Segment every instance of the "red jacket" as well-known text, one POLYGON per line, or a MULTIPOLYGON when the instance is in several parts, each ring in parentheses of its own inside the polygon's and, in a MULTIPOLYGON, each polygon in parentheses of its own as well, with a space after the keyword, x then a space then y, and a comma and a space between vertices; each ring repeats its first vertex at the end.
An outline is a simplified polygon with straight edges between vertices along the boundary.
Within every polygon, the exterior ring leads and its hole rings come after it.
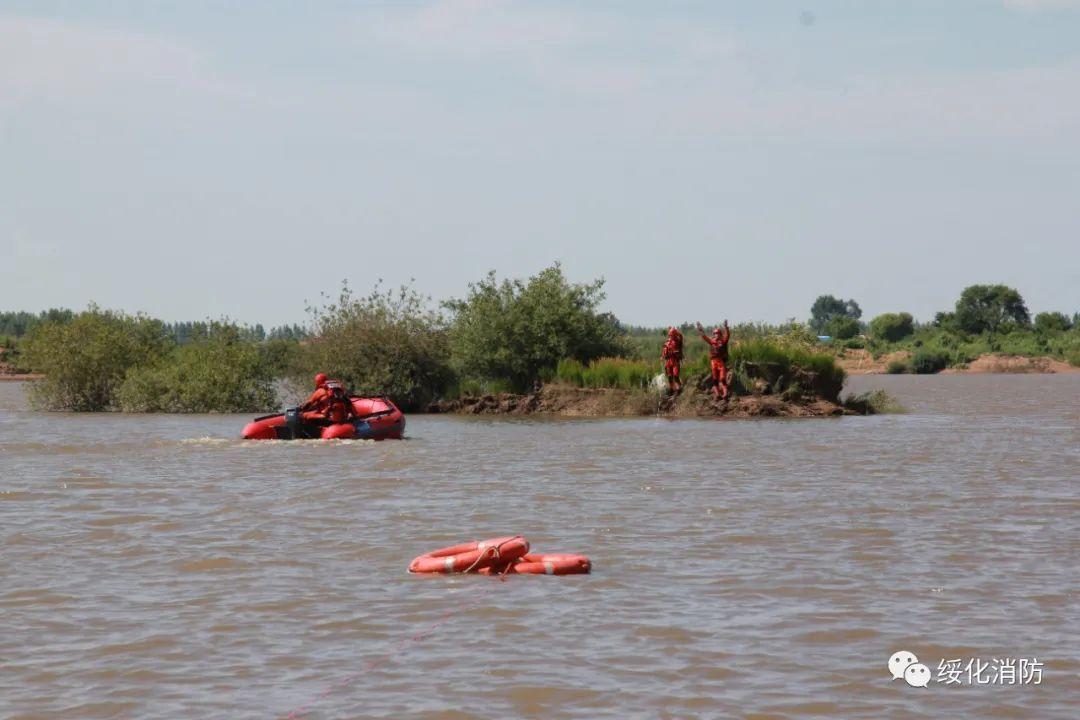
POLYGON ((730 339, 730 328, 723 328, 720 339, 712 338, 703 334, 699 335, 710 345, 710 358, 727 361, 728 357, 728 343, 730 339))
POLYGON ((325 410, 330 394, 324 385, 317 388, 305 403, 301 407, 302 411, 321 412, 325 410))

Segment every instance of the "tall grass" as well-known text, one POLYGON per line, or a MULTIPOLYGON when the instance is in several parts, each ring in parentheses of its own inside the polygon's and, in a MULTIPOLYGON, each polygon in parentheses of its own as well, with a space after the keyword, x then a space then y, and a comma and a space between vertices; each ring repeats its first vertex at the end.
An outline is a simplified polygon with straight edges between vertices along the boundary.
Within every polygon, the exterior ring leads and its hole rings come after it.
POLYGON ((834 356, 828 353, 816 352, 800 344, 783 345, 774 341, 765 339, 757 339, 731 346, 730 358, 737 380, 765 380, 773 385, 772 390, 776 394, 808 391, 834 401, 838 398, 845 376, 844 370, 837 364, 834 356))
POLYGON ((879 389, 857 395, 848 396, 843 399, 843 405, 850 410, 864 415, 902 413, 907 412, 895 398, 883 390, 879 389))
POLYGON ((621 358, 601 358, 586 365, 571 359, 561 361, 556 369, 554 378, 559 381, 579 387, 596 388, 616 388, 629 390, 646 388, 661 369, 659 363, 642 360, 633 360, 621 358))
MULTIPOLYGON (((831 354, 814 352, 799 345, 785 346, 773 340, 755 339, 731 346, 729 365, 733 374, 733 386, 738 393, 765 392, 776 394, 799 395, 814 394, 835 401, 839 395, 845 375, 831 354)), ((659 361, 602 358, 586 366, 574 360, 564 360, 558 364, 553 379, 577 387, 635 389, 647 388, 661 369, 659 361)), ((696 353, 696 357, 684 361, 681 372, 685 383, 709 374, 709 357, 703 353, 696 353)))

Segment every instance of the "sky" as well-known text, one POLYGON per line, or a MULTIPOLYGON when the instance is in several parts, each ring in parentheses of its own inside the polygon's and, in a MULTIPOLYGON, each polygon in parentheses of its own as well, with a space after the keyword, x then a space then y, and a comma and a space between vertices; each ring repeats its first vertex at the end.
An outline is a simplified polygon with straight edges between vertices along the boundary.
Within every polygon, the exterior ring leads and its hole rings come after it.
POLYGON ((227 317, 266 326, 305 321, 305 307, 347 280, 356 291, 409 282, 436 300, 461 296, 490 269, 502 277, 526 277, 559 260, 572 281, 606 278, 606 309, 631 324, 803 319, 820 293, 858 300, 866 320, 882 312, 908 311, 924 321, 951 307, 965 285, 1000 282, 1019 288, 1032 310, 1080 311, 1080 0, 828 0, 796 2, 593 0, 586 2, 483 0, 332 2, 77 2, 0 0, 0 310, 98 306, 144 312, 169 320, 227 317))

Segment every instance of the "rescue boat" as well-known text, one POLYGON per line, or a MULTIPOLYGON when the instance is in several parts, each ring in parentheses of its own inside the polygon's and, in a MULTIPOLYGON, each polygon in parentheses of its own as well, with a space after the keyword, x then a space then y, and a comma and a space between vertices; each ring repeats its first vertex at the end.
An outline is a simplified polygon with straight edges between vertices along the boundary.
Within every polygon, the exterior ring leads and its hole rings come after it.
POLYGON ((259 417, 244 427, 242 434, 243 439, 363 439, 381 440, 402 438, 405 426, 404 413, 387 397, 356 397, 349 397, 355 415, 347 421, 342 423, 312 422, 303 419, 298 408, 289 408, 283 413, 259 417))

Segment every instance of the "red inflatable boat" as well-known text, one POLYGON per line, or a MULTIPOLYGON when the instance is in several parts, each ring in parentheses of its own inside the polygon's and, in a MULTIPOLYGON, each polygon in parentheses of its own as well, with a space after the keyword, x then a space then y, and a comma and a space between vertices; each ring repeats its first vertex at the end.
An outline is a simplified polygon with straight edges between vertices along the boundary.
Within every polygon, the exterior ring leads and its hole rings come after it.
POLYGON ((285 413, 265 416, 257 418, 242 430, 243 439, 401 439, 405 425, 405 416, 389 398, 350 397, 355 416, 346 422, 333 424, 328 422, 314 423, 303 420, 298 408, 288 408, 285 413))

